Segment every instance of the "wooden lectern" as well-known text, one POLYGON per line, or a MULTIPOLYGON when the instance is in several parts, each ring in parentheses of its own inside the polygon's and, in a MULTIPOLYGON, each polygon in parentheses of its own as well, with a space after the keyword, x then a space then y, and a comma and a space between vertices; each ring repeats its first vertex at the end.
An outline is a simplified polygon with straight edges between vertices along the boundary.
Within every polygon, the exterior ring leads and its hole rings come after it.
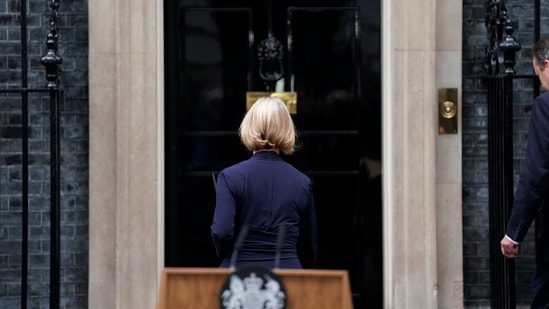
MULTIPOLYGON (((353 309, 348 274, 346 270, 317 270, 305 269, 301 270, 289 269, 276 269, 272 272, 280 277, 286 289, 287 301, 286 305, 287 309, 353 309)), ((219 295, 225 280, 234 270, 225 268, 165 268, 162 275, 156 309, 215 309, 220 308, 219 295)))

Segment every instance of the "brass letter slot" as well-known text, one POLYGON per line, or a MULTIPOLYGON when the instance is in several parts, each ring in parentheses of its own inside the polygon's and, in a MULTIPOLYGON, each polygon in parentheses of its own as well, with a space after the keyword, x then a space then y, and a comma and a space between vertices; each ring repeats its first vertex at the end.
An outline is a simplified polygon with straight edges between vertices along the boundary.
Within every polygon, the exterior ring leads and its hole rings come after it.
POLYGON ((297 92, 246 92, 246 111, 252 106, 255 101, 261 97, 274 97, 279 98, 284 101, 288 109, 291 114, 297 114, 297 92))
POLYGON ((439 117, 439 134, 457 134, 458 122, 458 117, 457 110, 458 112, 457 99, 457 88, 439 88, 438 93, 439 117))

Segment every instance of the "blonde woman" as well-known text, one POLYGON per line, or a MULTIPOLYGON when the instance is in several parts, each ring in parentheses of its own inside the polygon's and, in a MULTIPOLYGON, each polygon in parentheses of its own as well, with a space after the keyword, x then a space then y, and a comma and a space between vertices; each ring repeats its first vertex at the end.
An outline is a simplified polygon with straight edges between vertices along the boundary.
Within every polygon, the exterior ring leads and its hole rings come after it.
POLYGON ((264 97, 257 100, 246 114, 240 126, 239 132, 242 143, 252 154, 250 158, 221 171, 217 177, 216 204, 211 231, 212 239, 221 262, 220 267, 257 265, 269 268, 311 268, 315 266, 317 250, 317 224, 310 178, 285 161, 279 154, 292 154, 295 149, 296 133, 293 121, 284 102, 277 98, 264 97), (235 239, 243 228, 248 230, 237 255, 232 256, 235 239), (277 247, 278 235, 284 233, 283 242, 277 247), (234 266, 230 263, 233 259, 237 260, 234 266))

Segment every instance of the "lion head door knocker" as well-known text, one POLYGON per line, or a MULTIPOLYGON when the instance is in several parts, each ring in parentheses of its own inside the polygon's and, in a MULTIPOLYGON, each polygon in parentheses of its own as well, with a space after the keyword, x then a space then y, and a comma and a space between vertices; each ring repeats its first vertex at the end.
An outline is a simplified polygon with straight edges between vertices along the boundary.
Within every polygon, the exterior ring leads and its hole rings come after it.
POLYGON ((258 67, 259 75, 265 86, 266 91, 247 91, 246 107, 247 111, 259 97, 266 96, 277 97, 284 101, 288 109, 291 114, 297 114, 297 93, 292 90, 290 91, 276 91, 278 81, 284 77, 284 46, 278 39, 274 37, 271 31, 269 31, 267 37, 258 44, 257 49, 258 67))
POLYGON ((284 76, 284 69, 283 65, 284 53, 283 55, 284 48, 280 41, 269 31, 268 36, 258 44, 257 53, 259 64, 259 75, 264 82, 268 90, 273 91, 275 87, 276 82, 284 76))
POLYGON ((265 87, 265 89, 253 91, 249 89, 246 94, 246 109, 248 110, 259 97, 268 96, 277 97, 283 100, 291 114, 297 114, 297 94, 293 89, 293 83, 289 85, 285 85, 284 74, 285 76, 284 63, 284 46, 273 34, 272 17, 273 19, 272 0, 267 1, 268 6, 267 37, 259 42, 257 46, 258 74, 265 87), (290 91, 282 90, 290 88, 290 91))

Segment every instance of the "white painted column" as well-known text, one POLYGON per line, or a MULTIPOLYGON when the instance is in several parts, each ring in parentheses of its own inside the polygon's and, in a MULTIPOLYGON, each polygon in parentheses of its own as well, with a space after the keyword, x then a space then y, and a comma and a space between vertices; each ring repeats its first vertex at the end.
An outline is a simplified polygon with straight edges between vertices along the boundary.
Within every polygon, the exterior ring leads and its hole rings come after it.
POLYGON ((163 183, 163 65, 163 30, 162 1, 134 0, 98 0, 89 2, 89 39, 90 155, 89 242, 89 308, 137 308, 149 309, 155 306, 161 269, 164 262, 163 183))
POLYGON ((435 0, 383 0, 382 5, 382 47, 383 147, 383 182, 384 272, 385 308, 438 308, 437 277, 435 162, 436 154, 435 143, 437 131, 435 64, 435 0))
POLYGON ((446 0, 437 0, 436 27, 436 88, 458 88, 458 129, 457 134, 438 135, 436 139, 436 171, 437 251, 437 267, 439 294, 439 308, 463 308, 463 265, 462 180, 462 128, 461 124, 462 114, 461 110, 462 102, 461 98, 462 88, 462 16, 463 6, 462 1, 446 0))

